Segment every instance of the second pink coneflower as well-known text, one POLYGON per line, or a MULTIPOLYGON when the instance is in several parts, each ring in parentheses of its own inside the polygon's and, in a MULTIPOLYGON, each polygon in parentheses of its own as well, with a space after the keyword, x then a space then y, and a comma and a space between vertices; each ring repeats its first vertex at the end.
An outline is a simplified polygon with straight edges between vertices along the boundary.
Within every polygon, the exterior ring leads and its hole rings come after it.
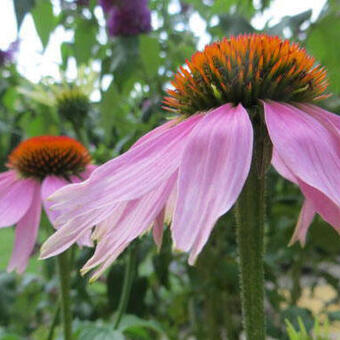
MULTIPOLYGON (((9 170, 0 174, 0 227, 6 227, 16 224, 15 231, 15 241, 13 253, 8 267, 9 271, 16 270, 19 274, 24 271, 34 247, 38 233, 42 205, 44 207, 51 224, 55 226, 54 222, 59 214, 58 212, 51 212, 49 208, 51 204, 46 198, 62 187, 70 183, 76 183, 88 178, 94 167, 91 163, 91 158, 86 148, 74 139, 64 136, 41 136, 29 139, 19 144, 9 156, 8 165, 9 170)), ((84 233, 78 240, 79 245, 91 245, 89 233, 84 233)))

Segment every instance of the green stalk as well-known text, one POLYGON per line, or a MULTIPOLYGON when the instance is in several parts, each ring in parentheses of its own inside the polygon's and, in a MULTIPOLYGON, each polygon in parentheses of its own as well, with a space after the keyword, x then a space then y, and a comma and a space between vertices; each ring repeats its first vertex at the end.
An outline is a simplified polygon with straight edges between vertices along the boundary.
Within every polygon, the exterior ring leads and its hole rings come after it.
POLYGON ((60 307, 59 302, 55 311, 54 317, 48 335, 47 340, 52 340, 54 339, 54 335, 55 329, 58 323, 60 312, 60 307))
POLYGON ((119 304, 117 310, 117 317, 114 325, 114 329, 118 328, 121 320, 126 311, 130 296, 132 284, 133 282, 135 270, 135 261, 136 263, 135 254, 136 250, 134 246, 132 246, 128 248, 128 253, 127 260, 125 268, 124 278, 122 292, 120 298, 119 304))
POLYGON ((62 318, 63 324, 64 340, 72 340, 72 316, 70 300, 70 255, 69 251, 66 251, 61 254, 57 256, 57 260, 59 273, 61 304, 62 318))
POLYGON ((263 266, 264 244, 265 199, 265 172, 269 165, 271 154, 271 146, 264 122, 261 119, 256 121, 254 118, 264 117, 255 111, 255 115, 253 119, 254 135, 255 133, 253 159, 250 171, 245 185, 236 205, 237 236, 239 257, 240 275, 241 297, 244 329, 248 340, 265 340, 265 335, 264 288, 264 273, 263 266))

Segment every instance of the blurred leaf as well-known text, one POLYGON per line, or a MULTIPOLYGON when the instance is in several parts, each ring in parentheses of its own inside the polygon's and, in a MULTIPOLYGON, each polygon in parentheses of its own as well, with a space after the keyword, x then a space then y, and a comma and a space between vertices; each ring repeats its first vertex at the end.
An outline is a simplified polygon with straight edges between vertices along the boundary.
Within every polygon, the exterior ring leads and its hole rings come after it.
POLYGON ((159 67, 161 63, 160 52, 160 47, 159 42, 157 38, 153 38, 149 36, 145 35, 144 35, 140 37, 140 54, 146 71, 149 76, 157 75, 157 72, 159 67))
POLYGON ((340 41, 339 37, 340 27, 340 17, 337 15, 331 15, 325 17, 321 20, 313 25, 308 36, 306 44, 312 55, 316 57, 317 61, 323 64, 327 69, 330 79, 331 88, 340 94, 340 76, 339 78, 340 70, 340 41))
POLYGON ((163 334, 164 332, 161 327, 156 321, 152 320, 145 320, 137 317, 133 315, 124 315, 120 323, 119 328, 122 332, 130 331, 134 328, 144 328, 152 330, 160 334, 163 334))
POLYGON ((300 30, 300 26, 306 21, 310 19, 312 14, 312 10, 308 10, 293 16, 287 16, 283 17, 279 23, 266 29, 267 32, 274 35, 284 36, 284 29, 287 28, 291 29, 294 37, 298 34, 300 30))
POLYGON ((340 321, 340 309, 339 311, 329 312, 328 315, 330 321, 340 321))
POLYGON ((209 32, 221 38, 227 35, 235 35, 243 33, 250 33, 256 31, 248 21, 247 19, 237 14, 232 15, 226 14, 220 16, 220 24, 209 29, 209 32))
POLYGON ((94 325, 92 326, 87 326, 83 328, 79 335, 79 339, 84 340, 125 340, 124 336, 120 331, 114 330, 112 325, 104 326, 98 326, 94 325))
POLYGON ((44 48, 47 46, 50 34, 56 26, 56 19, 53 14, 53 8, 50 0, 35 0, 35 5, 32 11, 32 14, 37 32, 44 48))
POLYGON ((74 52, 78 65, 83 63, 87 63, 91 57, 92 53, 92 49, 96 42, 96 27, 92 20, 78 20, 77 25, 75 30, 74 43, 74 52))
POLYGON ((20 29, 22 22, 26 14, 30 12, 31 9, 34 5, 35 0, 14 0, 14 6, 17 22, 18 31, 20 29))

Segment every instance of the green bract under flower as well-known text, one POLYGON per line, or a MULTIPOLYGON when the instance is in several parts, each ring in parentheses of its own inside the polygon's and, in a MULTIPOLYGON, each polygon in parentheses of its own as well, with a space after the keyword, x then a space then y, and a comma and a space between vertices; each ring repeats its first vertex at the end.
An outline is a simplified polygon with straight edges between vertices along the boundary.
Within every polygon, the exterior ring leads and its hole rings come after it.
POLYGON ((175 88, 167 91, 168 95, 164 101, 165 109, 176 113, 189 114, 208 110, 226 103, 241 104, 246 107, 256 105, 260 99, 266 99, 284 102, 312 102, 326 97, 325 91, 328 85, 325 69, 316 63, 314 58, 308 55, 305 50, 296 43, 263 34, 251 34, 223 39, 205 47, 204 51, 195 53, 190 60, 186 61, 187 67, 180 67, 172 84, 175 88))
POLYGON ((80 88, 76 87, 70 87, 69 89, 65 89, 60 91, 56 96, 57 105, 58 113, 63 117, 70 120, 78 123, 84 119, 88 114, 89 109, 90 111, 90 105, 88 97, 82 92, 80 88))

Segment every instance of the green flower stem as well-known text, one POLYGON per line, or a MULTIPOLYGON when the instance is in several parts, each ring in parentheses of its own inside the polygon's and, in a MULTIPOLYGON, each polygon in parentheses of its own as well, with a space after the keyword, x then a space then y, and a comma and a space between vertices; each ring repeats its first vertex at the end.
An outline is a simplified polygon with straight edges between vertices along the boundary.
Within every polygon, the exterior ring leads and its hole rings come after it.
POLYGON ((264 288, 264 273, 263 266, 264 244, 265 197, 265 173, 270 161, 271 155, 271 145, 265 127, 264 122, 253 122, 255 138, 254 146, 253 159, 249 175, 236 205, 237 236, 239 257, 241 294, 243 322, 247 340, 265 340, 265 335, 264 288))
POLYGON ((48 335, 47 340, 52 340, 54 339, 54 335, 55 329, 58 323, 60 312, 60 305, 59 302, 55 311, 54 317, 48 335))
POLYGON ((61 254, 57 256, 57 261, 58 265, 61 294, 61 306, 63 326, 64 336, 64 340, 72 340, 72 316, 70 300, 70 252, 66 251, 61 254))
POLYGON ((126 311, 130 296, 133 281, 135 272, 136 258, 136 246, 130 246, 128 250, 127 262, 126 263, 124 277, 123 286, 117 311, 117 317, 115 321, 114 328, 117 329, 123 316, 126 311))

